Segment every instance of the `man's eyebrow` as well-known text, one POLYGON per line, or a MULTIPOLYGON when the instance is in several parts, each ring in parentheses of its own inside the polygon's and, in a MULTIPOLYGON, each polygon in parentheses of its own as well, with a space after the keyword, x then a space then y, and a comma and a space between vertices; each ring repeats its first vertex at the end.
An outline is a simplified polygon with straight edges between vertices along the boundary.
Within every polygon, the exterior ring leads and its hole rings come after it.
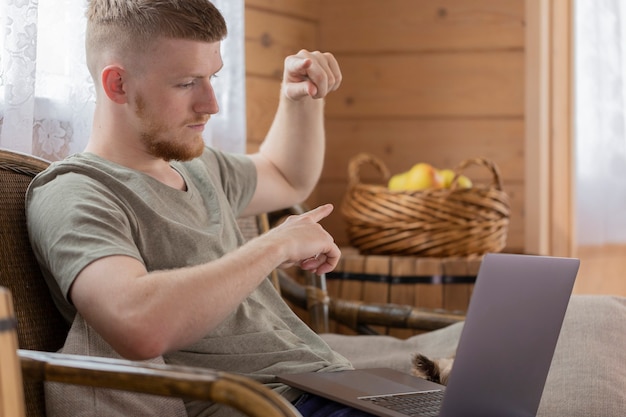
POLYGON ((193 78, 197 79, 201 79, 209 77, 209 78, 215 75, 221 71, 223 69, 224 65, 223 63, 218 69, 209 75, 203 75, 195 74, 189 75, 193 78))

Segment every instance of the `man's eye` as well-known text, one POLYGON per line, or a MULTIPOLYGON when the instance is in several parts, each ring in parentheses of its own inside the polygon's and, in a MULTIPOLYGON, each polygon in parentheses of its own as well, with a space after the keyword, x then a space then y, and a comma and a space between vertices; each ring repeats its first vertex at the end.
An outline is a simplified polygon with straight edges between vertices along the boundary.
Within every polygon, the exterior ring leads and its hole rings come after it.
POLYGON ((189 88, 195 85, 195 81, 191 81, 189 82, 183 83, 179 85, 182 88, 189 88))

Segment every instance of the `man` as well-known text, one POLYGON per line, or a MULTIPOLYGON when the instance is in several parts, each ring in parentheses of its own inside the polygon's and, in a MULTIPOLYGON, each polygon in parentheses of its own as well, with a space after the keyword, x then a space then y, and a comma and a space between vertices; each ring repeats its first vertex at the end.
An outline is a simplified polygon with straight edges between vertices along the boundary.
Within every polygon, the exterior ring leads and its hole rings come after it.
MULTIPOLYGON (((331 236, 317 223, 332 212, 332 205, 323 205, 303 215, 290 217, 283 225, 245 244, 236 224, 236 217, 281 209, 304 200, 315 186, 322 168, 324 148, 323 98, 341 84, 341 73, 335 58, 329 53, 302 51, 286 59, 278 113, 258 153, 249 156, 225 154, 205 147, 201 134, 211 115, 219 111, 211 82, 221 68, 220 42, 226 34, 226 25, 219 11, 206 0, 136 1, 94 0, 89 3, 86 41, 87 63, 98 93, 93 128, 86 150, 53 165, 33 181, 27 196, 28 225, 32 244, 58 306, 72 326, 65 349, 77 353, 116 356, 139 360, 164 357, 165 362, 221 369, 246 375, 274 388, 292 402, 298 400, 302 411, 329 406, 318 399, 306 401, 299 392, 275 382, 275 374, 286 372, 339 370, 351 367, 290 311, 265 277, 276 267, 296 264, 307 270, 325 274, 336 266, 340 253, 331 236)), ((200 402, 187 402, 189 416, 228 412, 200 402)), ((65 393, 64 399, 79 395, 65 393)))

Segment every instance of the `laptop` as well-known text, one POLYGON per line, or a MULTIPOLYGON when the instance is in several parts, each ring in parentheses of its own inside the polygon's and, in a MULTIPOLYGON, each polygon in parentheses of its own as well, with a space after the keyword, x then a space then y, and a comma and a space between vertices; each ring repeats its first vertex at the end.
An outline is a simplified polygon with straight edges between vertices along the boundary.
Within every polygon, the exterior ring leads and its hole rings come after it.
POLYGON ((385 368, 352 370, 335 372, 317 372, 279 375, 277 379, 291 386, 382 417, 430 416, 453 417, 472 417, 535 416, 537 412, 579 265, 579 259, 513 254, 491 253, 484 256, 478 274, 447 387, 401 372, 385 368), (407 402, 408 405, 389 405, 397 402, 407 402))

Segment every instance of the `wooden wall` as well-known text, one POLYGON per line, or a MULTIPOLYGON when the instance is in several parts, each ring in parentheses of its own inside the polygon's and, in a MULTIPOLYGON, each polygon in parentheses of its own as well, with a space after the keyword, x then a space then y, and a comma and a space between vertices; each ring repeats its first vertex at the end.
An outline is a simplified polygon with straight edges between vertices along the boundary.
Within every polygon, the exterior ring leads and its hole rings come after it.
MULTIPOLYGON (((302 48, 328 50, 337 56, 345 78, 342 87, 326 100, 328 146, 324 171, 319 186, 309 202, 311 206, 326 202, 340 206, 347 182, 347 168, 350 160, 357 152, 369 152, 382 159, 393 173, 408 169, 416 162, 425 161, 439 167, 453 167, 465 159, 477 156, 489 158, 499 166, 505 190, 511 197, 513 203, 507 250, 523 250, 524 234, 523 196, 524 190, 524 0, 386 0, 246 0, 246 43, 249 145, 251 150, 257 147, 268 128, 277 103, 283 57, 302 48)), ((341 245, 347 244, 344 221, 338 210, 323 223, 341 245)), ((485 170, 478 170, 470 175, 478 182, 490 182, 494 176, 485 170)), ((374 173, 363 170, 365 180, 376 180, 374 173)))
POLYGON ((278 102, 284 57, 296 53, 301 49, 317 50, 319 43, 319 0, 245 0, 246 37, 246 63, 248 143, 249 150, 256 150, 270 127, 278 102))

